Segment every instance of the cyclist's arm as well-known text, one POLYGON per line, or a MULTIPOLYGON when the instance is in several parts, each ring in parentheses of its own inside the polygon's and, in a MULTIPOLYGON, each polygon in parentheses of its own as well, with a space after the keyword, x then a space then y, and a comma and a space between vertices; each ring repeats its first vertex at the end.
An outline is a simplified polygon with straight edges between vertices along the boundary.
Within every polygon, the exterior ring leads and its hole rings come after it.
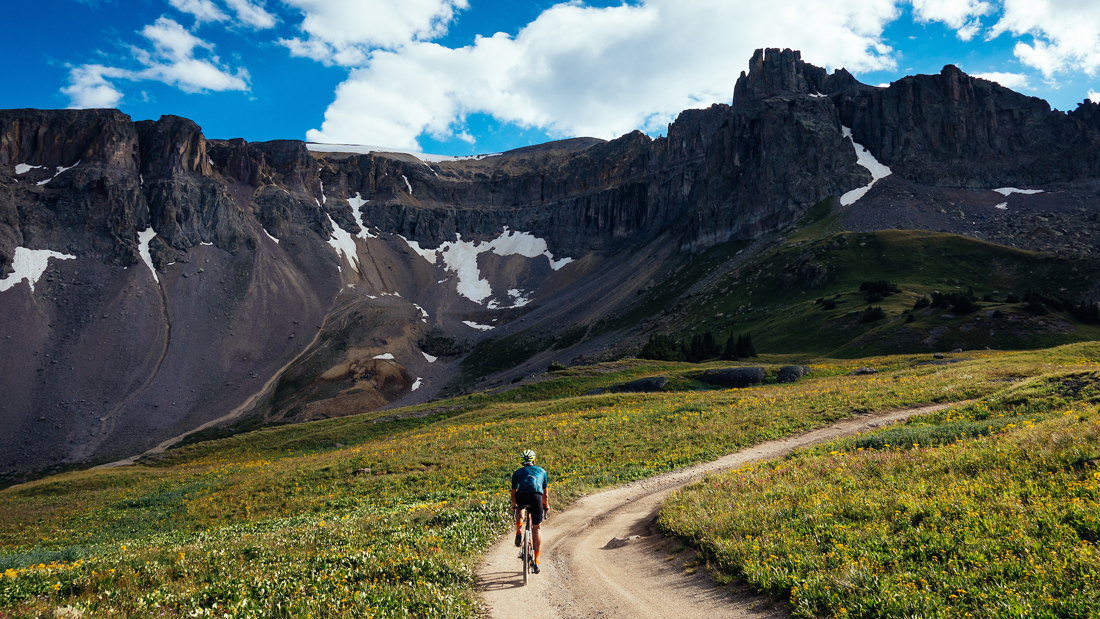
POLYGON ((518 509, 518 505, 516 501, 516 489, 513 487, 510 491, 512 509, 514 510, 518 509))
POLYGON ((543 497, 543 505, 544 509, 549 509, 549 488, 548 486, 544 488, 543 497))

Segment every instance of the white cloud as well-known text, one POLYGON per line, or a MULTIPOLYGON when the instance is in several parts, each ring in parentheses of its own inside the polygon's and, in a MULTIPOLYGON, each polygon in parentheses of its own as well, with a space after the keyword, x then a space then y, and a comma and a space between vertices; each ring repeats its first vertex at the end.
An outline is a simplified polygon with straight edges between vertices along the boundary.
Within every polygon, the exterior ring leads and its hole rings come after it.
POLYGON ((221 11, 212 0, 169 0, 169 4, 176 9, 182 12, 187 13, 195 17, 197 23, 214 22, 221 22, 229 19, 228 15, 221 11))
POLYGON ((277 22, 277 18, 272 14, 265 10, 262 0, 256 4, 247 0, 226 0, 227 5, 236 13, 239 21, 244 24, 256 29, 266 29, 274 27, 277 22))
POLYGON ((1021 88, 1030 89, 1027 75, 1022 74, 1001 72, 987 72, 985 73, 979 73, 972 75, 975 77, 995 82, 1007 88, 1016 90, 1021 88))
POLYGON ((153 46, 152 51, 134 46, 130 50, 133 58, 142 68, 130 69, 91 64, 70 69, 70 85, 60 90, 71 98, 70 107, 114 107, 122 100, 122 92, 106 78, 135 81, 152 80, 159 81, 191 93, 210 91, 248 91, 249 74, 245 68, 239 68, 233 73, 213 53, 213 45, 195 36, 173 20, 162 16, 153 24, 147 26, 140 32, 153 46), (206 54, 206 58, 196 58, 196 50, 206 54))
MULTIPOLYGON (((838 0, 827 5, 816 0, 793 0, 780 6, 747 0, 645 0, 638 4, 595 9, 578 3, 559 4, 547 10, 513 37, 502 33, 477 39, 470 47, 451 49, 415 39, 424 35, 405 30, 406 43, 392 49, 371 51, 338 89, 321 128, 307 133, 311 141, 385 144, 416 149, 416 138, 424 132, 439 137, 461 134, 464 116, 480 112, 526 127, 537 126, 556 136, 584 135, 611 138, 637 128, 658 132, 683 109, 730 101, 738 73, 757 47, 788 47, 801 50, 807 62, 857 71, 895 68, 890 48, 881 42, 882 28, 900 14, 893 0, 838 0)), ((315 40, 286 44, 294 53, 333 63, 341 49, 332 35, 322 45, 319 36, 315 40)), ((308 0, 289 0, 301 6, 308 0)))
POLYGON ((84 109, 89 108, 116 108, 123 97, 123 93, 117 89, 105 77, 123 77, 125 72, 121 72, 117 69, 94 64, 71 68, 69 79, 70 85, 61 89, 62 93, 70 97, 70 108, 84 109))
POLYGON ((357 67, 367 61, 371 50, 376 48, 393 49, 413 41, 425 41, 444 35, 456 12, 468 7, 468 0, 403 0, 396 2, 389 0, 284 0, 285 4, 301 11, 304 16, 300 29, 308 36, 304 40, 297 37, 278 41, 290 50, 292 55, 310 58, 328 64, 357 67))
POLYGON ((136 79, 152 79, 175 86, 186 92, 248 90, 248 72, 244 69, 238 69, 234 75, 221 65, 217 56, 201 59, 195 57, 196 49, 213 50, 213 45, 200 39, 169 18, 161 17, 155 23, 144 28, 141 33, 154 45, 153 53, 136 47, 132 49, 134 57, 147 68, 134 74, 136 79))
POLYGON ((1095 103, 1100 104, 1100 93, 1090 89, 1088 92, 1088 99, 1095 103))
POLYGON ((1093 76, 1100 67, 1100 4, 1094 0, 1004 0, 1002 18, 991 28, 990 39, 1008 31, 1017 37, 1028 35, 1033 37, 1033 43, 1017 42, 1013 52, 1023 64, 1041 71, 1046 79, 1051 80, 1056 74, 1071 71, 1082 71, 1093 76))
POLYGON ((955 30, 958 38, 964 41, 969 41, 980 31, 981 27, 980 17, 994 13, 994 7, 988 2, 977 0, 911 0, 914 16, 918 22, 928 23, 934 21, 943 23, 948 27, 955 30))

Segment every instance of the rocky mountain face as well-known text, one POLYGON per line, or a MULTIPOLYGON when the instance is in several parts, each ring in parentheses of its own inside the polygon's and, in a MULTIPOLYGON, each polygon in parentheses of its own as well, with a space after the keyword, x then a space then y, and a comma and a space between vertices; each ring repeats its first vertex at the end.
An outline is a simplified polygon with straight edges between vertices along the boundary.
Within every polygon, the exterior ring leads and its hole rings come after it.
POLYGON ((190 431, 247 416, 264 421, 303 421, 428 400, 455 375, 458 360, 479 338, 525 332, 549 341, 578 324, 623 310, 663 262, 732 240, 757 238, 797 222, 812 206, 873 182, 852 141, 894 172, 887 199, 872 192, 857 205, 863 221, 890 226, 892 210, 872 208, 877 201, 922 195, 920 187, 990 196, 989 188, 1067 184, 1086 189, 1100 177, 1100 106, 1086 101, 1070 114, 1050 110, 1046 103, 947 67, 938 75, 907 77, 883 89, 862 84, 843 69, 829 74, 789 50, 759 50, 737 82, 732 104, 685 111, 657 140, 636 132, 608 142, 581 137, 479 158, 427 162, 402 153, 320 152, 299 141, 208 140, 194 122, 174 116, 136 122, 116 110, 0 110, 0 377, 0 420, 9 430, 0 440, 0 474, 13 479, 54 465, 105 461, 134 455, 190 431))

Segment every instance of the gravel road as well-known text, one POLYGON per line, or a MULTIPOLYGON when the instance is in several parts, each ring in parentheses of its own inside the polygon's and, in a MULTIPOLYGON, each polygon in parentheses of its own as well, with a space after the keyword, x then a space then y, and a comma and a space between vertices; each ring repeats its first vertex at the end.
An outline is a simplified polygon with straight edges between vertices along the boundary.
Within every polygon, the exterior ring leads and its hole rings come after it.
POLYGON ((796 449, 883 426, 916 415, 934 412, 952 405, 946 404, 866 415, 846 420, 805 434, 760 444, 710 462, 634 482, 577 500, 566 512, 552 512, 543 526, 544 542, 541 574, 531 576, 531 583, 523 587, 518 554, 510 533, 492 547, 479 568, 479 587, 490 616, 501 619, 528 618, 586 618, 707 617, 713 619, 728 617, 785 617, 783 610, 758 597, 715 584, 704 574, 687 568, 691 553, 673 554, 669 546, 675 543, 655 533, 653 525, 660 505, 670 493, 702 477, 705 473, 729 470, 754 461, 780 457, 796 449))

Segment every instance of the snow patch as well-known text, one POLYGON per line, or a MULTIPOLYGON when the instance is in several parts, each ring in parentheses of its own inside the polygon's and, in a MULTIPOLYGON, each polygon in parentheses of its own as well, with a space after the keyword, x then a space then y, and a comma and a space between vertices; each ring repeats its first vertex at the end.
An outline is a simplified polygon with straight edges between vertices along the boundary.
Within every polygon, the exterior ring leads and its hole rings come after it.
POLYGON ((396 235, 408 244, 416 253, 420 255, 431 264, 436 264, 437 258, 437 253, 441 250, 424 249, 420 247, 419 243, 415 241, 411 241, 400 235, 396 235))
POLYGON ((208 163, 210 166, 214 166, 215 165, 214 161, 210 158, 208 158, 208 163))
POLYGON ((33 294, 34 286, 44 273, 48 266, 49 259, 66 260, 77 259, 74 256, 48 250, 33 250, 22 247, 17 247, 14 252, 13 263, 14 272, 0 282, 0 292, 7 291, 21 281, 26 280, 33 294))
POLYGON ((415 391, 421 387, 423 382, 421 378, 418 377, 411 387, 411 391, 415 391))
POLYGON ((74 168, 79 165, 82 161, 79 161, 68 167, 57 166, 57 170, 53 177, 49 179, 44 180, 37 183, 38 187, 44 185, 48 183, 64 172, 74 168))
POLYGON ((272 240, 278 244, 280 243, 280 240, 269 233, 266 229, 261 226, 261 228, 264 232, 267 237, 272 240))
POLYGON ((1008 206, 1007 207, 1007 202, 1004 203, 996 204, 994 208, 1002 210, 1007 210, 1008 206))
POLYGON ((374 356, 373 359, 378 360, 394 360, 395 358, 393 354, 389 353, 386 353, 374 356))
POLYGON ((471 328, 483 331, 488 331, 494 329, 495 327, 487 325, 483 325, 475 323, 471 321, 462 321, 465 325, 471 328))
POLYGON ((402 178, 405 182, 410 196, 413 195, 413 191, 410 183, 406 176, 402 173, 402 178))
POLYGON ((352 235, 340 228, 332 219, 330 214, 328 218, 333 230, 332 236, 327 243, 334 248, 338 255, 343 255, 356 273, 359 273, 359 261, 356 244, 352 235))
POLYGON ((322 197, 321 201, 321 205, 327 203, 327 197, 325 196, 323 183, 324 182, 319 180, 320 189, 322 197))
POLYGON ((370 201, 361 198, 361 194, 357 192, 354 198, 348 198, 348 201, 352 208, 354 219, 361 229, 357 236, 362 239, 373 238, 378 238, 377 234, 371 234, 364 223, 362 218, 361 207, 370 201))
POLYGON ((436 362, 438 358, 430 355, 422 351, 421 352, 422 354, 426 360, 430 363, 434 363, 436 362))
POLYGON ((858 164, 866 168, 872 174, 872 181, 868 185, 847 192, 841 198, 841 205, 846 206, 853 204, 865 195, 877 181, 892 174, 891 168, 881 164, 861 145, 853 141, 851 128, 842 127, 842 135, 851 141, 856 152, 858 164))
POLYGON ((512 297, 513 303, 511 307, 515 308, 522 307, 530 303, 530 298, 522 291, 518 289, 511 289, 506 292, 512 297))
POLYGON ((416 307, 421 313, 421 318, 424 323, 427 323, 427 320, 430 316, 428 312, 423 308, 417 304, 413 303, 414 307, 416 307))
POLYGON ((546 256, 552 269, 557 271, 574 260, 568 257, 555 260, 545 240, 525 232, 511 231, 505 227, 500 236, 490 241, 479 243, 463 241, 460 235, 456 235, 458 240, 441 244, 436 250, 422 249, 417 242, 400 237, 415 251, 432 264, 436 264, 437 260, 441 257, 447 270, 455 273, 458 277, 457 288, 459 293, 478 303, 482 303, 493 294, 489 281, 482 279, 477 262, 478 254, 490 251, 500 256, 520 255, 531 259, 541 256, 546 256))
POLYGON ((812 93, 808 96, 815 98, 828 98, 828 95, 817 93, 812 93))
POLYGON ((1006 197, 1014 193, 1018 193, 1026 195, 1032 195, 1045 192, 1042 190, 1037 190, 1033 189, 1029 190, 1020 189, 1009 187, 993 189, 993 191, 1001 194, 1006 197))
POLYGON ((208 243, 200 242, 200 245, 203 246, 211 246, 213 245, 212 241, 211 243, 208 243))
POLYGON ((15 172, 17 175, 21 175, 34 169, 45 167, 40 165, 18 164, 15 167, 15 172))
POLYGON ((151 257, 149 245, 151 241, 156 235, 155 231, 151 226, 145 230, 138 232, 139 246, 139 253, 142 259, 150 270, 156 282, 159 283, 159 277, 153 264, 151 257))

